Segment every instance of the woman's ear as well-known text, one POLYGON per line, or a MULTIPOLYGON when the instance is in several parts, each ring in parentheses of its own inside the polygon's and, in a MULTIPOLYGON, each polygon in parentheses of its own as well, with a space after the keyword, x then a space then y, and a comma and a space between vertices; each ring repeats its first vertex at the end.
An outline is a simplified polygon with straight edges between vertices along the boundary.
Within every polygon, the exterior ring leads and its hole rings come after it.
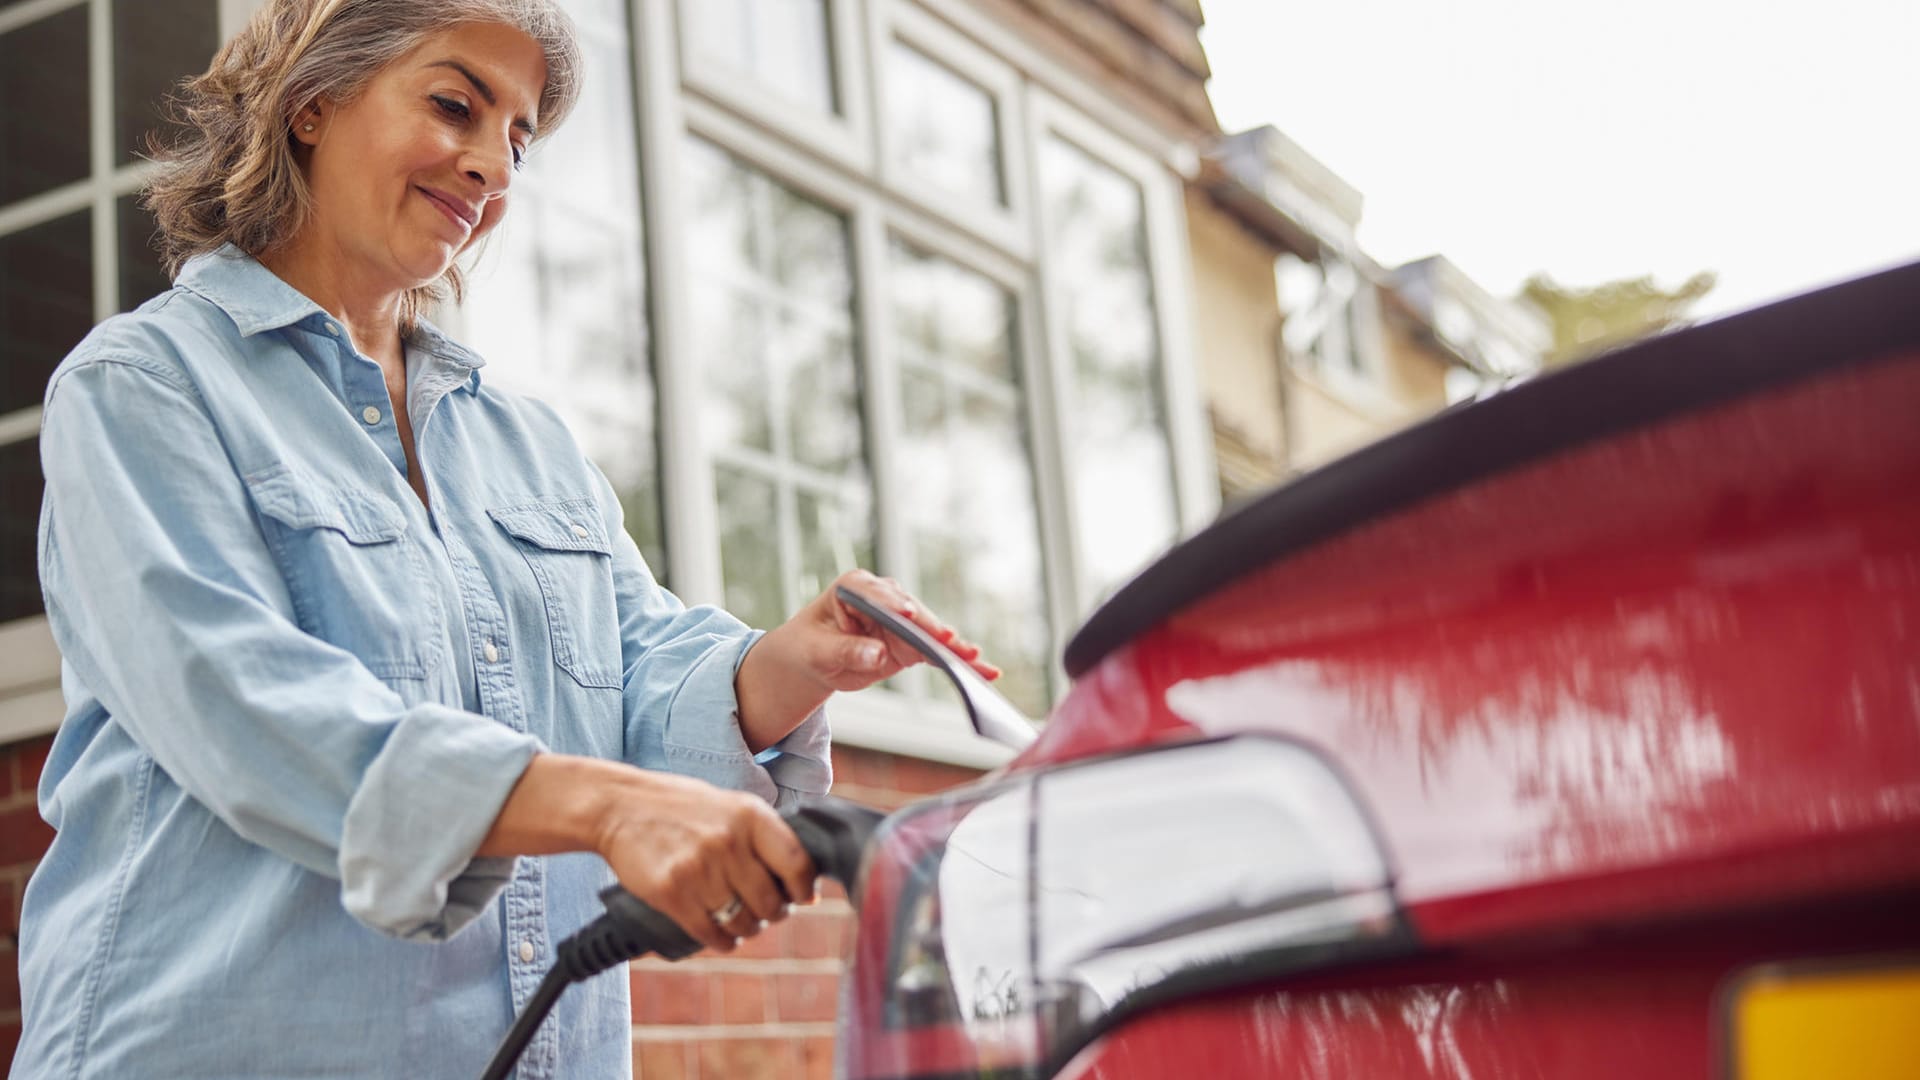
POLYGON ((293 125, 293 136, 299 142, 307 146, 314 146, 319 142, 323 117, 321 103, 315 100, 297 112, 293 125))

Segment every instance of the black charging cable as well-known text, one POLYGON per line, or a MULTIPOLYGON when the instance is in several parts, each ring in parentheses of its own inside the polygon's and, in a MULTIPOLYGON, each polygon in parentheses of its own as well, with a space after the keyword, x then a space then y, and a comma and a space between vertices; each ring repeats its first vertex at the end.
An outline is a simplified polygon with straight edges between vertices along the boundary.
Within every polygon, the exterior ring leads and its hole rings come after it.
MULTIPOLYGON (((653 954, 674 961, 698 952, 702 946, 673 921, 616 884, 600 893, 606 912, 558 945, 556 962, 501 1043, 483 1075, 483 1080, 505 1080, 566 987, 643 955, 653 954)), ((883 818, 879 812, 837 799, 819 798, 783 815, 821 875, 841 883, 854 898, 861 858, 868 840, 883 818)))

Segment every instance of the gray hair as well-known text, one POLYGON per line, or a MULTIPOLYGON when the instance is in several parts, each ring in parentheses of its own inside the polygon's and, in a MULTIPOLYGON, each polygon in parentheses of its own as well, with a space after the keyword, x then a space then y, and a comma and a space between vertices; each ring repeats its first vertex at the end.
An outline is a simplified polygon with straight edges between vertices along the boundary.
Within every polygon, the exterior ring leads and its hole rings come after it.
MULTIPOLYGON (((294 155, 293 121, 304 107, 324 96, 343 103, 353 101, 379 72, 435 34, 460 23, 499 23, 521 30, 544 50, 548 76, 539 101, 540 137, 554 132, 578 100, 583 62, 573 23, 553 0, 272 0, 217 54, 206 72, 185 82, 169 104, 185 131, 172 145, 149 144, 149 153, 161 167, 144 191, 144 203, 158 219, 163 266, 172 278, 187 259, 230 243, 257 256, 291 239, 311 214, 311 195, 294 155)), ((401 324, 409 332, 424 309, 449 295, 458 301, 464 284, 457 264, 435 281, 410 291, 402 301, 401 324)))

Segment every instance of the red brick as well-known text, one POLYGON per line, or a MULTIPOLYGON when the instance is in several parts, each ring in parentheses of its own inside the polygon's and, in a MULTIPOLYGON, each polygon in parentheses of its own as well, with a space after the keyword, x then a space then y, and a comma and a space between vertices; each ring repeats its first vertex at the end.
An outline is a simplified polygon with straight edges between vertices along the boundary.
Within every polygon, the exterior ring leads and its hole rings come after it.
POLYGON ((898 757, 893 766, 896 788, 901 791, 916 794, 931 794, 941 792, 968 782, 982 775, 980 770, 908 757, 898 757))
POLYGON ((751 1039, 707 1039, 698 1044, 700 1077, 704 1080, 790 1080, 800 1070, 799 1051, 791 1039, 751 1039))
POLYGON ((838 997, 839 977, 835 975, 785 973, 774 976, 778 1018, 784 1022, 830 1021, 836 1019, 838 997))
POLYGON ((10 944, 0 943, 0 1014, 18 1010, 21 1006, 21 995, 18 980, 18 958, 15 950, 10 944))
POLYGON ((17 933, 19 928, 19 907, 18 888, 11 877, 0 876, 0 933, 13 934, 17 933))
POLYGON ((53 838, 54 830, 43 821, 34 805, 26 804, 0 813, 0 868, 9 868, 19 864, 35 862, 45 853, 53 838))
POLYGON ((11 1067, 21 1034, 21 1028, 18 1020, 0 1022, 0 1066, 11 1067))
POLYGON ((769 1018, 769 1011, 767 979, 764 975, 719 973, 711 976, 718 1002, 715 1012, 718 1023, 730 1025, 751 1025, 765 1023, 769 1018))
POLYGON ((16 780, 20 791, 34 791, 37 786, 52 745, 52 736, 46 736, 18 744, 10 750, 10 756, 15 755, 16 780))
POLYGON ((7 882, 9 895, 8 904, 4 911, 5 927, 7 931, 17 933, 20 925, 21 909, 25 887, 31 875, 37 867, 37 861, 13 868, 3 879, 7 882))
POLYGON ((800 1046, 805 1080, 832 1080, 835 1051, 835 1044, 833 1038, 819 1037, 805 1039, 800 1046))
POLYGON ((683 1042, 648 1042, 635 1043, 634 1060, 635 1080, 688 1080, 697 1074, 691 1045, 683 1042))
POLYGON ((633 1021, 637 1024, 690 1025, 709 1023, 711 992, 704 976, 696 973, 636 969, 630 971, 632 994, 633 1021))
POLYGON ((839 959, 844 956, 850 932, 851 919, 844 911, 819 912, 802 909, 789 920, 789 935, 792 956, 805 959, 839 959))
POLYGON ((873 751, 836 745, 831 752, 833 769, 836 781, 863 788, 892 789, 895 785, 892 766, 896 756, 873 751))

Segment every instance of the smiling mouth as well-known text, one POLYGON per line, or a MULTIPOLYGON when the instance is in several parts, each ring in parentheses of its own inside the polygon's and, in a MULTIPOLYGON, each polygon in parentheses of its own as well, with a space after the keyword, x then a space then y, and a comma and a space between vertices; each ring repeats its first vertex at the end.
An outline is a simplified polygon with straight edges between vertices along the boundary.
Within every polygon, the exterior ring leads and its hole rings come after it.
POLYGON ((471 232, 475 223, 466 217, 457 209, 444 199, 425 189, 416 189, 446 217, 461 227, 464 232, 471 232))

